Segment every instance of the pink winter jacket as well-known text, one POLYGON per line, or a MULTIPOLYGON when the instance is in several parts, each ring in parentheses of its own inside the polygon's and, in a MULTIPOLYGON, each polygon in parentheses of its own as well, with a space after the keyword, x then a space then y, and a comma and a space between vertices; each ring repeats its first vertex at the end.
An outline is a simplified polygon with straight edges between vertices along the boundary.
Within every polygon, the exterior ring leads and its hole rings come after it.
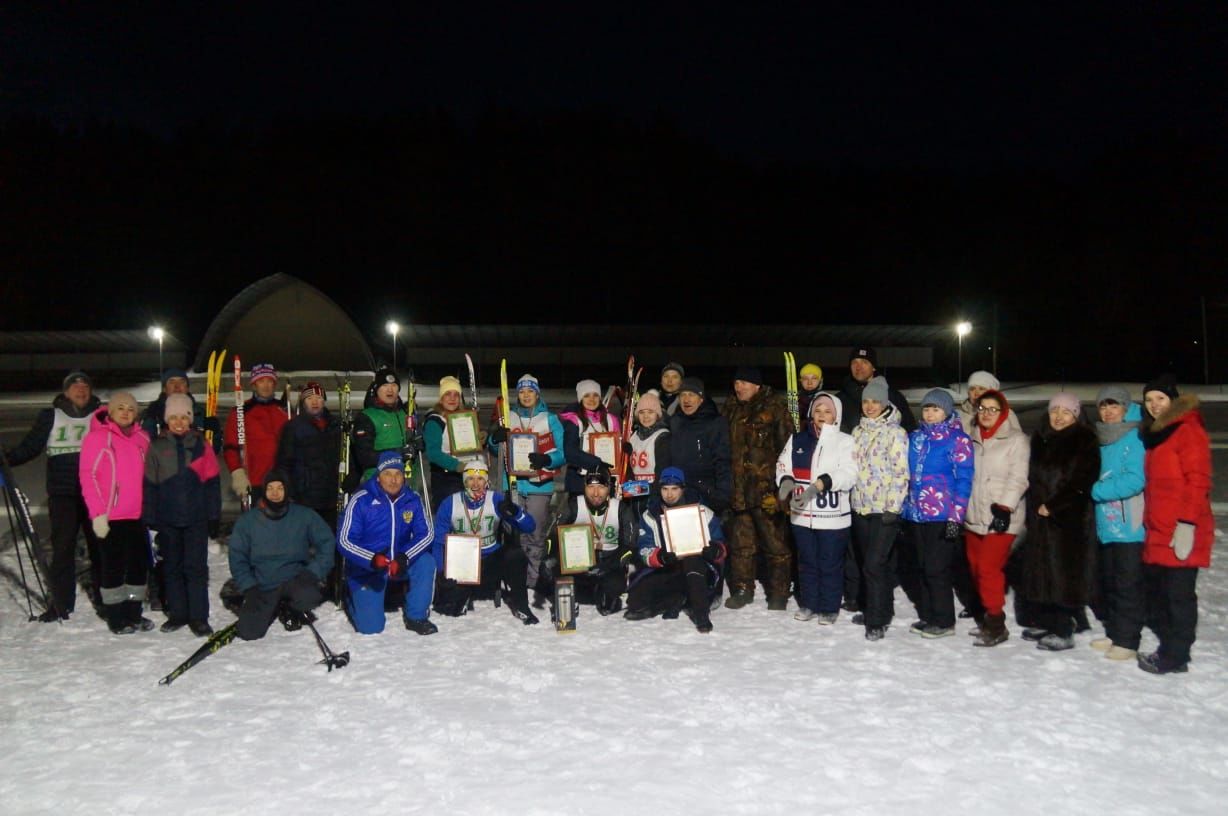
POLYGON ((125 520, 137 520, 141 518, 145 461, 150 442, 147 433, 134 422, 129 435, 120 430, 109 418, 108 409, 104 406, 96 411, 90 421, 90 427, 82 442, 79 467, 79 477, 85 502, 91 519, 106 513, 110 521, 125 520))

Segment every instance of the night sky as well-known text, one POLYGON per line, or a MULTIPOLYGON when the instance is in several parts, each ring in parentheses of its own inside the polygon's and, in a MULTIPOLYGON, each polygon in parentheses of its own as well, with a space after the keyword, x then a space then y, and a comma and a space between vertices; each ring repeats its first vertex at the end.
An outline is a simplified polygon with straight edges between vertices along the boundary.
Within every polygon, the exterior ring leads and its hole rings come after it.
POLYGON ((1228 232, 1227 4, 1113 4, 1004 10, 1004 5, 856 9, 822 3, 800 9, 668 10, 611 3, 597 12, 537 4, 416 11, 350 3, 323 12, 305 5, 175 9, 154 5, 7 4, 0 12, 0 263, 5 283, 5 328, 120 328, 160 319, 193 341, 220 307, 246 283, 279 270, 314 282, 373 330, 389 315, 422 322, 945 322, 966 316, 983 325, 996 306, 1019 371, 1046 354, 1099 359, 1104 377, 1136 374, 1105 359, 1201 372, 1199 295, 1226 349, 1228 232))

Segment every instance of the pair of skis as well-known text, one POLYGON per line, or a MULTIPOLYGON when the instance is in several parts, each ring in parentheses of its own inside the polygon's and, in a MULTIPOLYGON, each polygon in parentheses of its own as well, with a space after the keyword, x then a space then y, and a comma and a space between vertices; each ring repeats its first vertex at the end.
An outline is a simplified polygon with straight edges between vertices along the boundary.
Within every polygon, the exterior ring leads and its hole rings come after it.
MULTIPOLYGON (((212 634, 191 656, 167 675, 159 680, 159 685, 169 685, 187 671, 234 641, 237 635, 237 621, 212 634)), ((291 612, 287 610, 281 613, 291 621, 285 625, 287 629, 298 628, 304 625, 310 628, 323 655, 323 659, 317 662, 327 666, 330 673, 334 668, 340 669, 348 665, 350 659, 349 652, 335 653, 328 646, 314 625, 315 617, 311 612, 303 613, 291 612)))
MULTIPOLYGON (((233 361, 234 383, 234 393, 236 417, 236 434, 241 466, 245 472, 249 474, 246 452, 245 420, 244 411, 244 394, 242 386, 242 367, 240 356, 236 354, 233 361)), ((251 499, 250 488, 240 497, 241 509, 245 512, 250 509, 251 499)))
MULTIPOLYGON (((643 370, 642 365, 639 369, 635 368, 635 355, 630 355, 627 362, 627 383, 625 401, 623 408, 622 425, 622 438, 625 444, 632 438, 636 407, 639 399, 638 388, 638 383, 643 370)), ((627 481, 630 462, 630 458, 625 452, 621 452, 621 467, 618 475, 620 483, 627 481)))
POLYGON ((799 412, 799 397, 797 368, 793 353, 787 351, 783 353, 785 366, 787 402, 793 424, 794 433, 799 431, 801 427, 799 412))
MULTIPOLYGON (((218 400, 223 368, 223 363, 228 350, 224 349, 220 352, 211 351, 208 363, 206 386, 206 407, 205 414, 207 418, 217 417, 218 400)), ((207 443, 212 444, 213 440, 213 431, 208 429, 205 433, 207 443)))

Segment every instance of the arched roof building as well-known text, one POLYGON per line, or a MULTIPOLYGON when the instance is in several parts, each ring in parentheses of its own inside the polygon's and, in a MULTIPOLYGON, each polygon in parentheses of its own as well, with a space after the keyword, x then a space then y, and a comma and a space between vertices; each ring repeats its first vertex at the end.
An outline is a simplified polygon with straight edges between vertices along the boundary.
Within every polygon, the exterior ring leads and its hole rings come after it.
POLYGON ((206 369, 210 351, 227 349, 231 355, 238 353, 246 363, 269 362, 280 370, 372 370, 374 359, 367 341, 349 315, 334 301, 315 287, 290 275, 278 273, 258 280, 238 294, 215 316, 197 350, 193 366, 197 372, 206 369))

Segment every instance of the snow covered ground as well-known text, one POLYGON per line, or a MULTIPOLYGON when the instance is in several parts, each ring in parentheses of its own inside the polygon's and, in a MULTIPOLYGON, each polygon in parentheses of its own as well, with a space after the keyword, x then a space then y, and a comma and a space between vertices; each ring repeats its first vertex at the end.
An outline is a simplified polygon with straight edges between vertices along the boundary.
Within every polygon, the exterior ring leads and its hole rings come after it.
MULTIPOLYGON (((583 610, 577 634, 558 635, 547 622, 530 628, 485 602, 463 619, 439 618, 440 634, 425 638, 406 632, 393 614, 383 635, 358 637, 331 604, 321 609, 320 631, 333 650, 351 652, 350 666, 327 673, 310 633, 275 629, 260 643, 235 642, 163 688, 156 683, 202 643, 186 631, 114 637, 87 608, 62 625, 26 623, 23 599, 10 579, 0 584, 0 811, 6 814, 108 814, 355 813, 552 814, 701 813, 1016 814, 1030 813, 1223 814, 1228 788, 1228 575, 1221 562, 1201 575, 1199 637, 1190 674, 1160 677, 1102 658, 1081 634, 1076 651, 1046 654, 1016 636, 993 650, 973 648, 963 620, 955 637, 928 642, 905 632, 912 613, 898 594, 896 625, 875 645, 845 618, 825 628, 764 607, 714 612, 715 633, 700 636, 687 620, 634 622, 583 610)), ((234 619, 215 599, 227 571, 223 554, 212 554, 213 626, 234 619)), ((14 569, 14 549, 7 543, 0 555, 0 571, 14 569)))
MULTIPOLYGON (((1159 678, 1100 656, 1080 634, 1077 650, 1050 655, 1017 637, 994 649, 974 649, 961 620, 958 636, 929 642, 905 633, 913 611, 897 592, 897 622, 881 643, 868 643, 846 617, 828 628, 767 611, 761 598, 747 610, 714 612, 715 633, 699 636, 687 620, 631 622, 583 610, 576 635, 557 635, 548 622, 529 628, 486 601, 463 619, 436 618, 441 633, 426 639, 406 632, 393 614, 383 635, 358 637, 331 605, 320 609, 319 630, 334 651, 350 651, 350 666, 328 673, 309 631, 287 633, 276 625, 260 643, 235 642, 164 688, 156 683, 202 643, 185 631, 115 637, 80 598, 77 615, 62 625, 28 623, 7 526, 0 534, 0 814, 335 814, 360 812, 478 814, 978 814, 1222 814, 1228 801, 1228 573, 1222 556, 1200 576, 1200 625, 1190 674, 1159 678)), ((228 573, 223 554, 213 553, 211 593, 215 628, 234 619, 216 599, 228 573)), ((41 465, 18 470, 37 507, 41 500, 41 465)), ((0 405, 46 405, 51 395, 3 395, 0 405)), ((1020 399, 1046 399, 1056 387, 1021 388, 1020 399)), ((1216 517, 1221 541, 1228 516, 1216 517)))

